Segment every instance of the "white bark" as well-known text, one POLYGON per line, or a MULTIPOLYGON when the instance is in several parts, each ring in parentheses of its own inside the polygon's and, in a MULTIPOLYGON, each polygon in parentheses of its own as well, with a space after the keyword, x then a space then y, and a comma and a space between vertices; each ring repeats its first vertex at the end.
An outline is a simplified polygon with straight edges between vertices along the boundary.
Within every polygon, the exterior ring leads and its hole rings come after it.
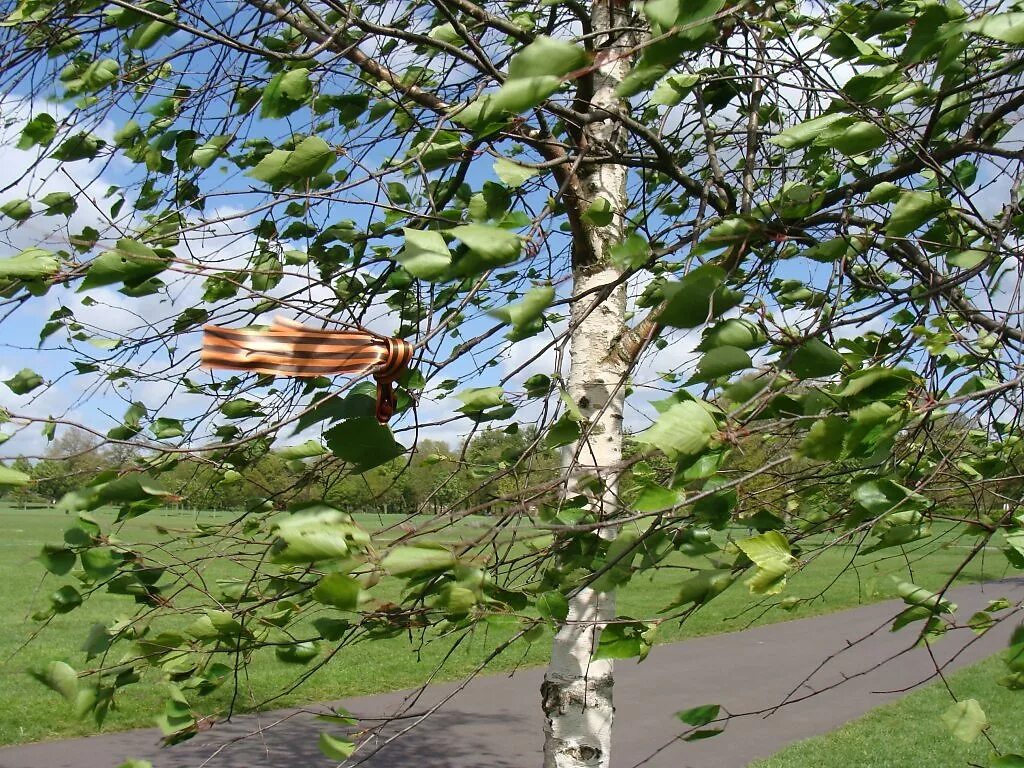
MULTIPOLYGON (((597 262, 583 263, 574 253, 573 294, 582 297, 571 306, 572 338, 567 390, 584 418, 581 442, 567 447, 564 457, 568 496, 578 495, 582 477, 597 475, 604 483, 602 492, 588 494, 598 519, 614 521, 617 478, 613 473, 621 458, 625 365, 613 349, 625 326, 626 296, 623 284, 604 292, 599 288, 615 283, 622 275, 608 260, 609 248, 622 239, 626 203, 626 169, 622 165, 583 165, 580 172, 581 208, 599 197, 609 201, 614 217, 608 226, 589 228, 589 250, 597 262)), ((611 660, 592 660, 602 625, 615 616, 615 595, 583 587, 570 601, 568 618, 555 636, 550 664, 541 690, 545 721, 544 768, 608 768, 611 748, 613 668, 611 660)), ((616 55, 630 45, 628 39, 598 39, 599 65, 595 75, 592 109, 606 108, 613 114, 623 106, 613 91, 631 67, 629 57, 616 55)), ((585 135, 586 144, 600 153, 623 150, 623 135, 614 117, 588 125, 585 135)), ((595 32, 623 26, 629 21, 628 4, 610 0, 594 0, 592 7, 592 22, 595 32)), ((617 530, 613 522, 599 534, 613 539, 617 530)))

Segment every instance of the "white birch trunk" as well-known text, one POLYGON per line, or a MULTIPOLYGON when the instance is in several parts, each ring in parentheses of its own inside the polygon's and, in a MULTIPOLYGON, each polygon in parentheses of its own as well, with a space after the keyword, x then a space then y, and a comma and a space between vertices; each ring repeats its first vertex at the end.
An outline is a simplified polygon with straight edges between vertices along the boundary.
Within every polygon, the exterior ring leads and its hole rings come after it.
MULTIPOLYGON (((621 458, 625 366, 620 355, 611 353, 625 326, 626 290, 621 284, 606 295, 591 290, 615 283, 622 274, 608 259, 609 247, 622 240, 626 201, 626 168, 620 165, 583 165, 580 172, 581 208, 601 197, 609 202, 614 216, 609 226, 588 228, 589 250, 595 254, 595 263, 581 263, 574 253, 573 293, 584 297, 572 305, 570 315, 573 328, 567 390, 584 418, 581 442, 567 447, 563 459, 567 476, 566 493, 570 496, 580 493, 580 478, 597 475, 604 483, 603 493, 588 495, 599 519, 613 521, 616 509, 617 466, 621 458)), ((545 717, 544 768, 607 768, 610 762, 613 713, 613 666, 610 660, 592 660, 602 625, 615 616, 615 595, 583 587, 570 601, 568 618, 554 638, 551 660, 542 688, 542 704, 545 717)), ((591 109, 607 108, 614 114, 623 105, 613 91, 628 71, 631 57, 616 55, 630 46, 628 38, 597 37, 598 63, 591 109)), ((593 146, 599 154, 624 150, 623 134, 616 120, 612 119, 590 123, 585 132, 585 146, 593 146)), ((594 32, 625 26, 629 21, 628 4, 612 0, 595 0, 591 6, 594 32)), ((618 531, 613 522, 599 534, 612 539, 618 531)))

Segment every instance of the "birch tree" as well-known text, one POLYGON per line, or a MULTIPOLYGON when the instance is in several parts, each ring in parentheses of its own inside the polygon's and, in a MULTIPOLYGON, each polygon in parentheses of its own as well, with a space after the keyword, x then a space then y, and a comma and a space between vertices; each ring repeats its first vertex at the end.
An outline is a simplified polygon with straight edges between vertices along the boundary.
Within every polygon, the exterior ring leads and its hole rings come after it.
MULTIPOLYGON (((913 0, 835 3, 651 0, 360 3, 254 0, 232 3, 19 0, 6 3, 2 33, 4 151, 0 309, 9 355, 3 415, 11 454, 43 455, 45 442, 74 427, 126 448, 124 469, 99 472, 59 502, 77 521, 39 556, 59 586, 37 618, 44 623, 100 591, 123 595, 134 614, 90 631, 81 671, 58 661, 35 675, 99 722, 141 679, 168 683, 161 725, 172 744, 234 713, 239 697, 232 665, 297 664, 296 686, 352 647, 390 637, 489 644, 481 669, 507 650, 553 641, 542 691, 546 767, 608 766, 611 758, 613 658, 645 657, 662 627, 683 621, 727 589, 746 589, 759 605, 788 607, 785 586, 829 547, 928 558, 949 538, 967 542, 965 563, 995 544, 1009 569, 1024 567, 1024 516, 1021 512, 1020 123, 1024 11, 1017 6, 913 0), (309 326, 395 336, 415 346, 389 426, 375 421, 372 383, 198 371, 201 326, 264 327, 278 314, 309 326), (454 478, 403 525, 373 530, 310 492, 385 466, 399 473, 420 439, 471 439, 486 427, 512 432, 533 423, 539 430, 526 448, 480 465, 461 452, 433 456, 454 478), (300 479, 235 516, 137 542, 119 538, 120 523, 176 501, 159 480, 187 459, 227 489, 270 450, 285 458, 300 479), (676 598, 654 617, 621 615, 615 590, 665 568, 680 574, 676 598), (111 505, 119 511, 112 525, 91 514, 111 505), (563 456, 557 472, 543 456, 557 449, 563 456)), ((902 583, 907 626, 933 638, 959 621, 944 595, 960 570, 936 593, 902 583)), ((374 748, 331 734, 320 744, 339 761, 374 748)), ((26 486, 30 474, 0 464, 0 485, 26 486)), ((276 691, 245 696, 258 708, 272 705, 276 691)), ((1011 658, 1008 685, 1020 687, 1019 654, 1011 658)), ((683 721, 700 728, 709 718, 690 712, 683 721)), ((991 623, 1015 611, 993 605, 991 623)))

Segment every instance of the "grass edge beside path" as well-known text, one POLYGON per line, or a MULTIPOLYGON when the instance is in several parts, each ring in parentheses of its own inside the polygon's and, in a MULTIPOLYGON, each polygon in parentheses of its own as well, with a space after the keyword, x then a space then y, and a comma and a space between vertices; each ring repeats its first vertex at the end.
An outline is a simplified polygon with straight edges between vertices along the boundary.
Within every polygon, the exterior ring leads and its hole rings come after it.
MULTIPOLYGON (((989 765, 994 756, 992 747, 983 734, 969 744, 958 740, 942 720, 942 716, 954 701, 942 681, 938 680, 895 701, 883 705, 829 733, 795 742, 768 758, 752 762, 748 768, 809 768, 816 766, 851 768, 948 768, 989 765)), ((958 700, 976 699, 989 720, 988 735, 999 749, 1008 752, 1024 753, 1024 691, 1012 691, 998 684, 1006 669, 1001 652, 946 676, 946 681, 958 700)))

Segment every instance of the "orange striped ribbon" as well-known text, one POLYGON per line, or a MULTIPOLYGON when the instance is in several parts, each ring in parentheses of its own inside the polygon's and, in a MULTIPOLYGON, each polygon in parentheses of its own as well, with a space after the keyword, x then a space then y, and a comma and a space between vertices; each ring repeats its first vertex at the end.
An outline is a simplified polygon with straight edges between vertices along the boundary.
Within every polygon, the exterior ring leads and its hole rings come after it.
POLYGON ((201 354, 201 367, 241 370, 288 377, 310 377, 339 374, 373 374, 377 383, 377 400, 376 415, 379 422, 386 423, 395 412, 395 399, 393 384, 411 360, 414 347, 406 340, 378 336, 364 332, 314 330, 294 321, 276 317, 268 330, 234 329, 211 325, 205 326, 201 354))

